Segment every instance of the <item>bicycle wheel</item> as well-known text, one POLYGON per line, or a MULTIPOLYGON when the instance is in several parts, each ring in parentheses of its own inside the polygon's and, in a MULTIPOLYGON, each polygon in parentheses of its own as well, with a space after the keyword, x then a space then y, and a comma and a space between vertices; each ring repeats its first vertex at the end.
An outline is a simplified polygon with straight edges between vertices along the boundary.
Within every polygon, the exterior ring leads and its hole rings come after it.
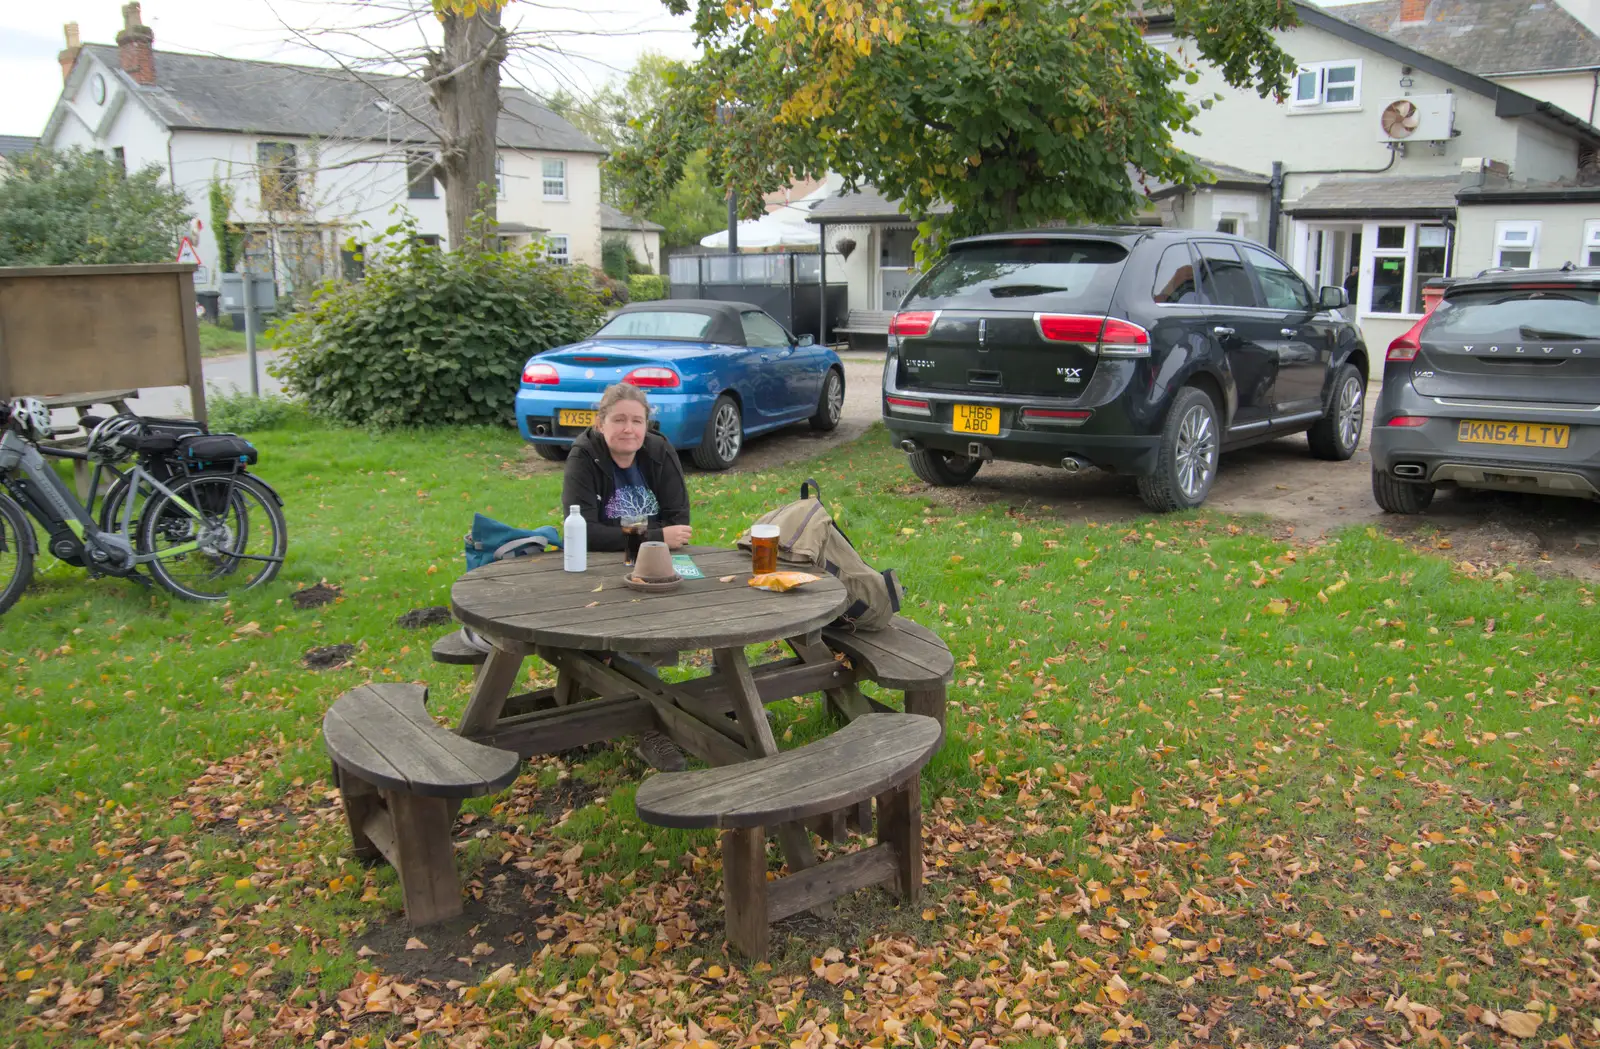
POLYGON ((31 548, 31 525, 21 507, 8 496, 0 492, 0 615, 14 604, 32 580, 33 558, 31 548))
POLYGON ((190 475, 169 486, 173 494, 158 493, 151 498, 140 521, 138 554, 155 558, 147 563, 154 578, 177 596, 191 600, 222 600, 231 593, 264 584, 275 577, 283 562, 287 544, 286 523, 273 495, 248 474, 214 471, 190 475))
MULTIPOLYGON (((98 516, 98 523, 102 531, 115 533, 121 531, 123 504, 129 495, 130 485, 126 476, 115 480, 103 498, 98 516)), ((139 508, 136 504, 132 522, 132 531, 137 534, 140 519, 139 508)))

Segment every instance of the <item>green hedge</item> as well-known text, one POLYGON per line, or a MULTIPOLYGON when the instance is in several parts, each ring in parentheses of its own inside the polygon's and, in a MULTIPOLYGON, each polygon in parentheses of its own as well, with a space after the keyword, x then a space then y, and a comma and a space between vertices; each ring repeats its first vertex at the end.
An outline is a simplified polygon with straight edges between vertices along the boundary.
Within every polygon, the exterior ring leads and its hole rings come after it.
POLYGON ((634 274, 627 279, 632 301, 636 302, 657 300, 666 298, 668 293, 668 282, 663 275, 634 274))
POLYGON ((269 333, 274 344, 288 351, 275 370, 315 414, 347 424, 389 427, 406 425, 513 424, 513 402, 525 361, 537 352, 588 337, 601 323, 607 305, 587 267, 553 265, 534 251, 447 253, 418 241, 409 222, 390 229, 366 250, 366 276, 356 283, 330 281, 317 291, 307 309, 284 318, 269 333))

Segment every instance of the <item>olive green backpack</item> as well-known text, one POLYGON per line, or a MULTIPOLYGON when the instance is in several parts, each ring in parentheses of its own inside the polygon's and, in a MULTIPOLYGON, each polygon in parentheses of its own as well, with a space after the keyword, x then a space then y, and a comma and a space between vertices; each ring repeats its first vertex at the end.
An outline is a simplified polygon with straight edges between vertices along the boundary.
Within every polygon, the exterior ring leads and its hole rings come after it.
MULTIPOLYGON (((853 602, 835 622, 864 632, 884 629, 900 609, 904 592, 893 570, 880 571, 865 562, 825 508, 820 498, 820 487, 814 479, 807 479, 801 486, 801 499, 761 516, 756 523, 778 525, 779 531, 778 559, 790 565, 819 568, 833 575, 843 583, 853 602)), ((747 529, 737 540, 738 547, 748 549, 752 543, 747 529)))

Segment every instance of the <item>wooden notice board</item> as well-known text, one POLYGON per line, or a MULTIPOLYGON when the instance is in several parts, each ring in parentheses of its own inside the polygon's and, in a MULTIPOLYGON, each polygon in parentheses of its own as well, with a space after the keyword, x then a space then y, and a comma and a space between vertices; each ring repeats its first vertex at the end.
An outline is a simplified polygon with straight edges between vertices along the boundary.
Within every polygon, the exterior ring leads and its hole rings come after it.
POLYGON ((146 264, 0 268, 0 397, 67 395, 106 390, 188 386, 195 418, 206 418, 192 264, 146 264))

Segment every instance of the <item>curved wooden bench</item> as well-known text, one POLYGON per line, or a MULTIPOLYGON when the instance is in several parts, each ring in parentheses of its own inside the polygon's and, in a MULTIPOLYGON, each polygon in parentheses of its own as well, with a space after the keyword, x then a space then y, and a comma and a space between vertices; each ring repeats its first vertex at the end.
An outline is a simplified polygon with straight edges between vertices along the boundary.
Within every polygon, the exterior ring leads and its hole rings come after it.
POLYGON ((471 645, 465 640, 462 631, 458 629, 438 639, 432 646, 432 657, 435 662, 453 665, 481 665, 487 659, 487 653, 471 645))
POLYGON ((323 724, 324 745, 333 763, 357 855, 370 860, 380 855, 394 866, 401 881, 406 915, 412 925, 420 926, 459 915, 463 908, 451 841, 451 827, 458 800, 496 792, 515 780, 520 760, 515 753, 474 743, 435 723, 426 711, 427 688, 417 684, 385 683, 363 685, 343 695, 326 713, 323 724))
POLYGON ((943 729, 930 718, 911 714, 871 713, 860 716, 831 736, 774 756, 712 769, 656 775, 646 780, 636 793, 636 810, 644 821, 671 828, 721 828, 727 938, 744 955, 761 960, 768 952, 770 923, 873 884, 891 882, 905 901, 913 904, 920 894, 922 871, 919 773, 940 744, 943 729), (877 845, 795 872, 770 884, 766 878, 766 829, 847 808, 877 797, 877 845))
POLYGON ((946 687, 953 679, 954 658, 947 645, 936 633, 901 615, 895 615, 886 629, 875 631, 858 631, 837 627, 826 627, 820 636, 830 649, 848 656, 859 677, 904 692, 906 712, 932 717, 943 727, 945 717, 946 687))

